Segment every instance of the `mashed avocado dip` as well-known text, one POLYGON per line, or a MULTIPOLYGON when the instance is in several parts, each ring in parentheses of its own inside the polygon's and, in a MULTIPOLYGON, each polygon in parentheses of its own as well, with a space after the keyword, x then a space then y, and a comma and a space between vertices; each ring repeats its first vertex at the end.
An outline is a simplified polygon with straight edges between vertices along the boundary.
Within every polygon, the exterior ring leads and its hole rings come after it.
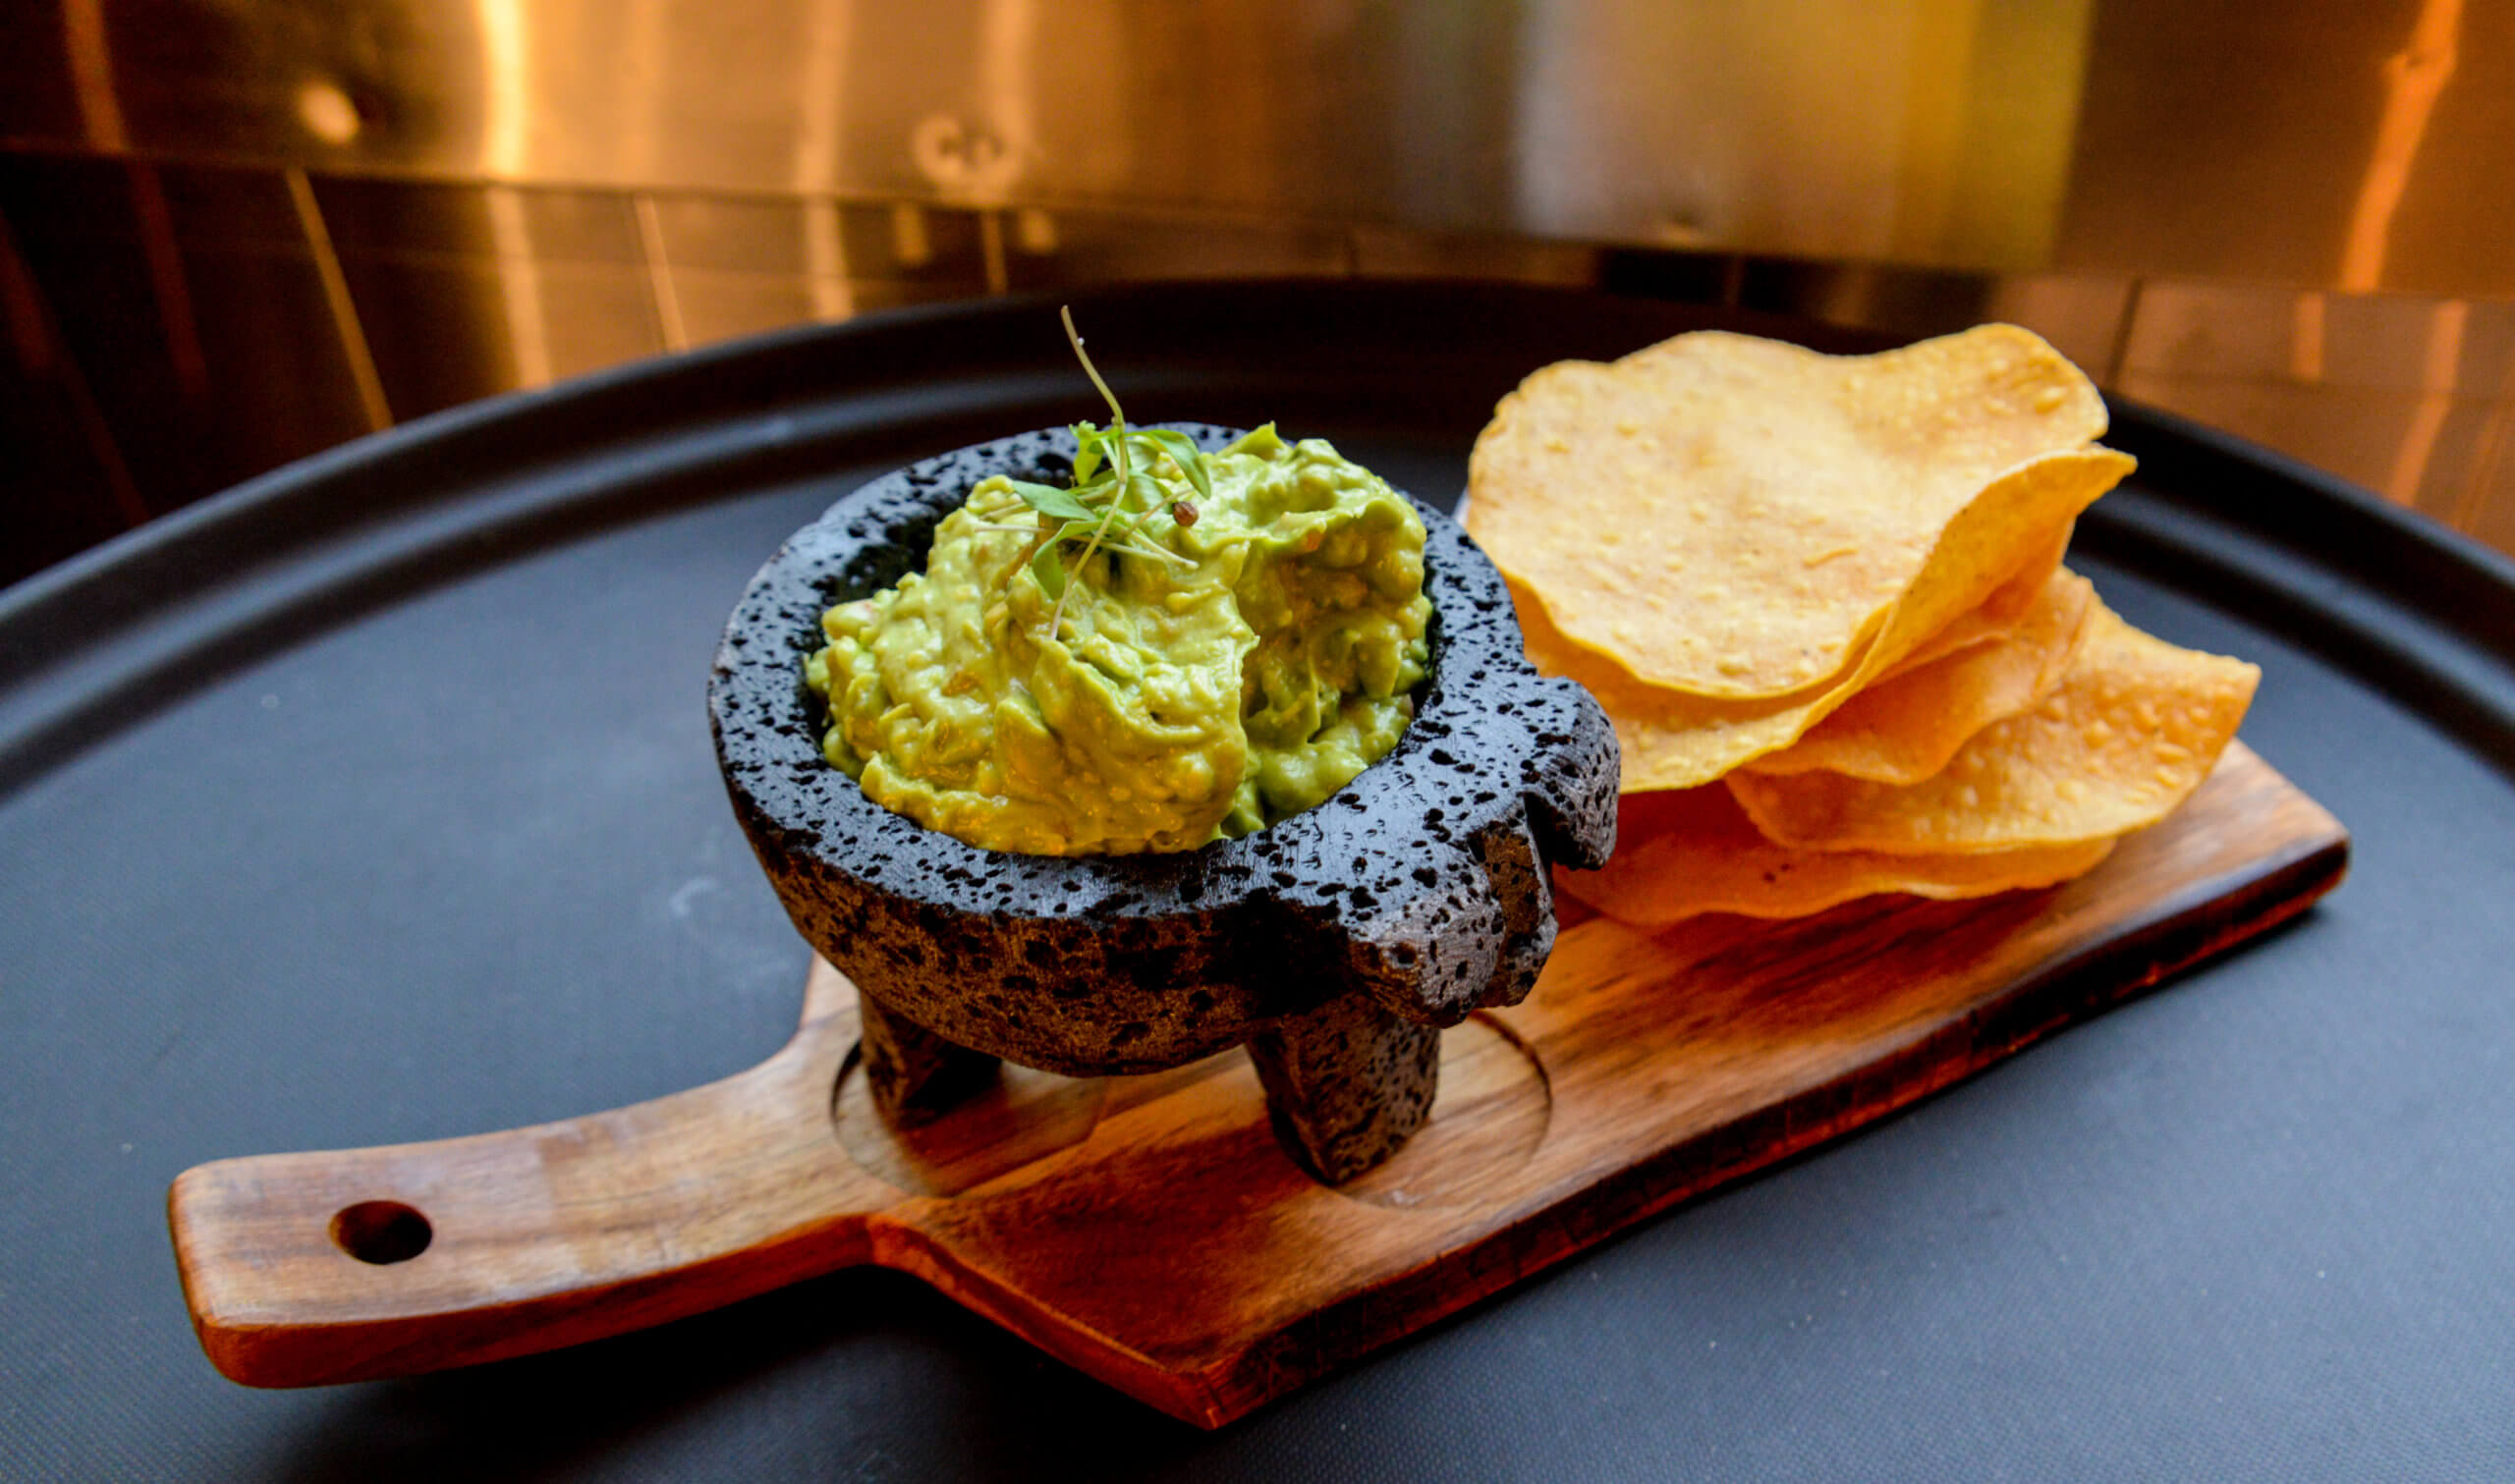
POLYGON ((1053 855, 1178 851, 1252 832, 1322 801, 1393 746, 1412 716, 1410 693, 1427 670, 1423 524, 1406 498, 1319 439, 1286 444, 1268 424, 1203 460, 1207 495, 1167 456, 1150 467, 1161 500, 1135 499, 1126 510, 1147 514, 1135 538, 1169 555, 1101 547, 1070 571, 1061 606, 1033 562, 1054 522, 1039 519, 1002 475, 983 480, 938 524, 925 572, 823 615, 827 644, 807 661, 806 680, 829 704, 823 752, 881 805, 982 849, 1053 855))

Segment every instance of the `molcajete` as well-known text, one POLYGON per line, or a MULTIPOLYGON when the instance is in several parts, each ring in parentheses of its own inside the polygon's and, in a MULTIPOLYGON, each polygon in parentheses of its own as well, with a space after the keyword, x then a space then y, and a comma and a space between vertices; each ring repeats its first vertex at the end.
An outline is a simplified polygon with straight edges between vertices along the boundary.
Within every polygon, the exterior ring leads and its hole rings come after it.
MULTIPOLYGON (((1318 1177, 1337 1182, 1380 1162, 1419 1127, 1431 1105, 1439 1028, 1528 994, 1554 942, 1549 865, 1595 868, 1612 851, 1620 756, 1606 718, 1576 684, 1539 677, 1527 663, 1509 594, 1498 573, 1450 520, 1423 506, 1430 665, 1403 739, 1327 801, 1248 836, 1175 853, 1058 857, 986 852, 884 809, 821 755, 821 705, 802 680, 826 608, 872 593, 922 566, 935 523, 989 473, 1049 483, 1071 471, 1072 433, 1058 428, 986 443, 922 462, 859 488, 790 539, 755 576, 730 619, 712 670, 708 702, 721 767, 738 816, 798 931, 856 984, 865 1013, 865 1071, 885 1113, 906 1123, 930 1114, 990 1074, 996 1058, 1070 1075, 1151 1072, 1246 1043, 1286 1147, 1318 1177)), ((1176 423, 1209 451, 1239 436, 1234 430, 1176 423)))

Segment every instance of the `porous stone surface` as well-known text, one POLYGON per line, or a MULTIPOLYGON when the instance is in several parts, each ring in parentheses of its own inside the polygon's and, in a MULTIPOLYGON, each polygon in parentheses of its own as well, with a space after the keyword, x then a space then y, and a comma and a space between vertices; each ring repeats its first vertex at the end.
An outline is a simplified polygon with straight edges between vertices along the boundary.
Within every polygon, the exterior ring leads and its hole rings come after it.
POLYGON ((1335 1184, 1372 1168, 1393 1154, 1428 1118, 1437 1087, 1439 1031, 1394 1016, 1362 995, 1332 998, 1308 1014, 1284 1017, 1254 1032, 1247 1046, 1265 1092, 1271 1123, 1280 1143, 1317 1179, 1335 1184))
POLYGON ((996 1057, 953 1043, 885 1007, 875 997, 860 990, 858 1001, 860 1027, 859 1055, 866 1085, 880 1111, 895 1127, 912 1127, 930 1122, 996 1079, 1002 1063, 996 1057))
MULTIPOLYGON (((1156 1071, 1240 1044, 1268 1023, 1353 993, 1425 1027, 1454 1024, 1477 1007, 1515 1003, 1530 991, 1554 940, 1548 864, 1596 867, 1612 850, 1620 756, 1606 718, 1576 684, 1539 677, 1528 664, 1502 578, 1453 522, 1424 506, 1430 665, 1412 722, 1395 748, 1324 803, 1246 838, 1165 855, 1052 857, 985 852, 882 808, 821 755, 822 707, 801 679, 826 607, 874 592, 922 565, 935 523, 988 473, 1059 482, 1071 471, 1072 435, 1058 428, 991 442, 922 462, 859 488, 790 539, 754 578, 729 621, 708 687, 711 722, 733 806, 798 930, 817 951, 886 1007, 955 1043, 1055 1072, 1088 1075, 1156 1071)), ((1233 429, 1178 424, 1210 450, 1238 435, 1233 429)))

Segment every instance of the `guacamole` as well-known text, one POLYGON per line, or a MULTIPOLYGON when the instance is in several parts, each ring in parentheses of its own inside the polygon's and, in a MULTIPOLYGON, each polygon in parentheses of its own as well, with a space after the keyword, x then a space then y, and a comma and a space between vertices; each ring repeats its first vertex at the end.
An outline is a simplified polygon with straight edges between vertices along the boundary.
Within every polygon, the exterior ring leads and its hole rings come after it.
POLYGON ((1126 509, 1148 514, 1137 530, 1169 557, 1103 547, 1084 562, 1074 541, 1061 609, 1033 563, 1049 529, 1001 475, 981 481, 938 525, 925 571, 823 615, 827 644, 808 659, 805 680, 828 704, 823 752, 881 805, 982 849, 1051 855, 1177 851, 1250 833, 1325 799, 1393 746, 1413 715, 1410 693, 1427 672, 1423 524, 1408 500, 1317 438, 1287 444, 1269 424, 1203 458, 1208 496, 1167 456, 1153 463, 1159 505, 1138 498, 1126 509))

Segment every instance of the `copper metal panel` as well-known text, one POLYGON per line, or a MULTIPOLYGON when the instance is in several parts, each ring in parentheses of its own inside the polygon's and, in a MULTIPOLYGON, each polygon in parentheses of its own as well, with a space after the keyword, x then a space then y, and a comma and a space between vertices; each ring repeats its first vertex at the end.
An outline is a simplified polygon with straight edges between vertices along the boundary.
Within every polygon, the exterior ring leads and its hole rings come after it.
POLYGON ((672 275, 689 346, 699 346, 808 322, 843 320, 856 314, 973 296, 978 291, 975 285, 958 288, 892 281, 859 281, 676 269, 672 275))
POLYGON ((365 431, 315 267, 278 178, 263 172, 25 156, 0 159, 0 208, 20 230, 25 256, 56 320, 64 354, 78 364, 136 489, 150 510, 162 511, 365 431))
POLYGON ((70 154, 0 154, 0 209, 6 209, 22 236, 43 241, 137 240, 141 228, 129 186, 129 166, 117 158, 70 154))
POLYGON ((8 355, 0 360, 0 465, 9 474, 0 483, 0 584, 9 581, 94 544, 144 519, 146 513, 76 362, 61 340, 48 303, 4 219, 0 219, 0 330, 5 330, 8 355))
POLYGON ((2493 404, 2481 399, 2281 381, 2177 377, 2127 372, 2117 387, 2123 394, 2257 441, 2370 487, 2397 503, 2416 507, 2441 521, 2453 522, 2478 471, 2475 462, 2493 404))
POLYGON ((909 7, 855 0, 362 0, 334 7, 171 0, 137 9, 88 0, 28 0, 0 93, 0 139, 111 151, 252 161, 328 173, 652 190, 909 197, 940 204, 1144 207, 1755 249, 2032 266, 2047 253, 2065 184, 2090 0, 1808 0, 1789 6, 1436 0, 1178 6, 1158 0, 940 0, 909 7))
POLYGON ((248 247, 294 252, 307 251, 307 243, 286 184, 280 172, 191 163, 159 163, 155 168, 167 203, 169 223, 179 244, 248 247))
POLYGON ((629 198, 619 192, 450 185, 316 177, 315 197, 333 244, 344 256, 387 252, 611 263, 632 266, 642 264, 640 238, 629 198))
POLYGON ((2515 390, 2515 303, 2392 295, 2351 296, 2240 285, 2157 282, 2145 286, 2125 350, 2125 370, 2184 377, 2270 378, 2396 390, 2449 392, 2485 396, 2515 390))
POLYGON ((360 0, 328 8, 252 0, 27 0, 0 19, 0 142, 359 174, 632 189, 911 198, 943 204, 1167 209, 2007 270, 2064 268, 2469 294, 2515 294, 2515 263, 2501 247, 2515 214, 2515 0, 1805 0, 1786 6, 1500 0, 1167 5, 1157 0, 942 0, 913 7, 853 0, 360 0))
MULTIPOLYGON (((786 198, 658 194, 649 197, 660 244, 672 268, 806 277, 814 273, 814 257, 831 258, 836 235, 825 222, 816 229, 827 242, 814 244, 806 201, 786 198)), ((844 277, 843 265, 830 264, 820 270, 832 276, 844 277)), ((838 207, 814 203, 818 210, 835 213, 838 207)))
POLYGON ((170 237, 160 230, 154 243, 141 234, 126 170, 119 162, 104 164, 110 180, 96 193, 102 209, 78 212, 8 208, 20 251, 46 300, 66 353, 76 363, 148 513, 159 514, 220 487, 211 454, 207 376, 191 312, 190 290, 170 237))
POLYGON ((1598 285, 1611 293, 1687 302, 1735 304, 1738 300, 1746 264, 1742 258, 1729 254, 1611 247, 1600 254, 1598 285))
POLYGON ((2125 274, 2009 274, 1993 281, 1984 301, 1984 318, 2021 324, 2038 332, 2099 382, 2108 384, 2115 374, 2126 319, 2133 302, 2136 282, 2125 274))
POLYGON ((120 533, 127 526, 118 517, 110 491, 111 480, 95 448, 80 434, 80 414, 74 394, 57 378, 29 376, 13 361, 0 366, 0 456, 9 460, 11 474, 0 485, 0 586, 120 533))
POLYGON ((329 7, 262 0, 28 0, 0 8, 0 209, 70 381, 18 364, 17 423, 36 405, 101 509, 164 510, 281 457, 415 413, 661 350, 930 299, 1133 278, 1258 275, 1493 276, 1777 310, 1911 334, 2002 317, 2038 328, 2102 379, 2332 467, 2477 531, 2508 533, 2515 433, 2515 0, 1803 0, 1788 6, 1505 0, 1172 5, 1156 0, 351 0, 329 7))
POLYGON ((2515 398, 2497 401, 2481 436, 2475 458, 2475 475, 2457 523, 2500 550, 2515 553, 2515 398))
POLYGON ((735 273, 695 269, 672 271, 672 281, 685 343, 695 347, 808 322, 840 320, 852 316, 860 308, 855 287, 843 279, 814 279, 760 273, 735 273))
POLYGON ((2229 0, 2105 0, 2098 7, 2057 259, 2062 263, 2349 289, 2407 288, 2453 294, 2515 294, 2515 256, 2503 248, 2515 219, 2515 0, 2293 0, 2274 7, 2229 0))
POLYGON ((1584 244, 1429 233, 1362 225, 1350 233, 1353 272, 1369 277, 1493 278, 1579 288, 1595 286, 1600 280, 1602 248, 1584 244))
POLYGON ((223 487, 370 431, 312 256, 302 248, 277 250, 210 245, 185 248, 185 269, 196 287, 195 308, 208 378, 215 487, 223 487))
POLYGON ((2401 295, 2341 295, 2230 284, 2160 282, 2144 285, 2126 333, 2119 386, 2125 393, 2268 444, 2467 529, 2495 528, 2492 467, 2509 405, 2515 405, 2515 303, 2401 295))
POLYGON ((642 269, 599 264, 425 254, 357 254, 344 251, 340 262, 395 419, 404 420, 484 396, 534 386, 663 351, 648 275, 642 269))
POLYGON ((1145 214, 1034 209, 1012 213, 1004 223, 1004 285, 1017 290, 1118 279, 1342 275, 1352 262, 1347 236, 1335 228, 1283 223, 1194 220, 1145 214))
POLYGON ((879 204, 843 203, 827 198, 735 197, 694 194, 657 194, 650 197, 664 256, 672 268, 766 273, 790 276, 916 282, 981 290, 986 277, 978 214, 908 201, 879 204))
POLYGON ((1905 269, 1878 265, 1814 262, 1802 260, 1751 259, 1744 266, 1736 302, 1746 307, 1913 335, 1946 333, 1980 321, 1991 288, 1987 275, 1905 269))
POLYGON ((69 52, 69 37, 57 0, 26 0, 0 7, 0 65, 8 85, 0 88, 0 137, 24 144, 47 143, 58 148, 88 144, 88 132, 84 129, 69 52))

